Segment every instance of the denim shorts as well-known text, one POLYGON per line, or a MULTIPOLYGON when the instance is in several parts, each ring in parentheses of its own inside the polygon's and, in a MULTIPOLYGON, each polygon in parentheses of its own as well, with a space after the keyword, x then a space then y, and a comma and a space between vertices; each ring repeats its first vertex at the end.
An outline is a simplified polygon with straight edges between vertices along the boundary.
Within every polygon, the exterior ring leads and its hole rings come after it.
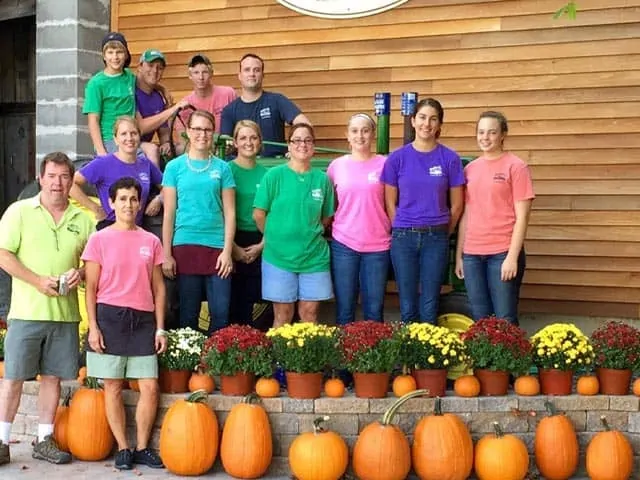
POLYGON ((277 303, 292 303, 298 301, 322 301, 331 299, 333 295, 331 278, 331 274, 329 270, 325 272, 301 273, 296 273, 283 270, 263 260, 262 263, 262 295, 263 299, 277 303))

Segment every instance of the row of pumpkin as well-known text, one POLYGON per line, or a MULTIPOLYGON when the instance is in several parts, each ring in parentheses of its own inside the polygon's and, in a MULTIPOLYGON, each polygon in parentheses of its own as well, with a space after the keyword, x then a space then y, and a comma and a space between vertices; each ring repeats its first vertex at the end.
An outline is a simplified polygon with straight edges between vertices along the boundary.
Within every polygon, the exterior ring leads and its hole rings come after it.
MULTIPOLYGON (((474 445, 467 425, 455 414, 442 412, 440 398, 436 398, 434 412, 421 418, 415 426, 412 446, 399 426, 393 424, 394 415, 403 403, 412 398, 426 395, 426 390, 416 390, 401 397, 386 411, 381 419, 366 426, 358 436, 353 449, 351 462, 355 475, 361 480, 404 480, 412 468, 421 480, 466 480, 474 470, 478 480, 525 480, 529 470, 529 455, 525 443, 517 436, 503 433, 498 422, 494 423, 495 433, 485 435, 474 445)), ((202 475, 211 469, 219 453, 224 470, 234 477, 244 479, 260 478, 266 473, 272 461, 273 447, 272 433, 268 415, 255 394, 248 395, 232 407, 220 436, 216 414, 207 403, 207 391, 199 390, 171 404, 162 422, 160 437, 160 455, 168 470, 174 474, 193 476, 202 475)), ((69 405, 59 407, 56 417, 54 435, 61 449, 68 451, 82 461, 101 461, 113 451, 113 438, 106 419, 104 393, 95 379, 88 378, 85 385, 76 390, 69 405)), ((322 428, 328 417, 320 417, 314 423, 314 429, 295 438, 287 453, 292 474, 299 480, 338 480, 346 473, 349 461, 349 451, 346 442, 336 433, 322 428)), ((551 402, 546 402, 547 414, 536 426, 534 451, 536 466, 546 480, 567 480, 577 471, 579 457, 578 439, 573 424, 565 415, 557 412, 551 402)), ((586 467, 591 480, 628 480, 633 472, 633 449, 622 431, 611 430, 603 416, 604 430, 593 437, 586 450, 586 467)))

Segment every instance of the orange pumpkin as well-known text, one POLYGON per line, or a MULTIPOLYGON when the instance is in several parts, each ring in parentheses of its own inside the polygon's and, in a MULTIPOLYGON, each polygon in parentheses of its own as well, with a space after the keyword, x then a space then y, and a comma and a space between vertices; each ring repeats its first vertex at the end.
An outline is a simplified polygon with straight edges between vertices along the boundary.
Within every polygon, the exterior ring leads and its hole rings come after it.
POLYGON ((65 452, 69 452, 68 439, 69 402, 71 393, 69 390, 63 401, 62 405, 58 406, 56 412, 54 423, 54 428, 53 437, 57 444, 59 449, 65 452))
POLYGON ((216 459, 219 443, 219 429, 216 415, 206 402, 207 394, 204 390, 190 393, 187 398, 176 401, 167 411, 163 420, 160 435, 160 455, 167 469, 174 474, 193 476, 201 475, 210 470, 216 459))
POLYGON ((448 413, 443 414, 441 408, 441 399, 436 397, 434 415, 424 416, 418 423, 414 432, 414 440, 412 448, 412 457, 413 467, 421 480, 465 480, 470 476, 473 465, 473 442, 467 426, 457 415, 448 413))
POLYGON ((139 384, 137 379, 129 379, 128 382, 129 388, 133 391, 139 392, 140 391, 139 384))
POLYGON ((394 380, 392 384, 392 391, 396 397, 400 397, 417 389, 416 379, 413 376, 406 373, 401 374, 403 375, 398 375, 394 380))
POLYGON ((280 384, 276 379, 272 378, 261 378, 256 382, 255 389, 257 394, 261 397, 265 398, 269 398, 278 397, 280 394, 280 384))
POLYGON ((544 478, 550 480, 565 480, 572 477, 577 469, 579 460, 579 448, 577 436, 572 422, 563 414, 558 414, 553 404, 548 401, 544 402, 549 416, 541 419, 536 428, 534 445, 535 459, 538 469, 544 478))
POLYGON ((480 383, 477 377, 470 375, 462 375, 455 380, 454 385, 454 390, 455 394, 461 397, 477 397, 480 392, 480 383))
POLYGON ((101 461, 110 455, 114 444, 114 439, 107 421, 104 393, 96 379, 88 376, 85 381, 85 386, 78 388, 72 398, 68 413, 67 438, 69 449, 73 456, 84 461, 101 461))
POLYGON ((337 378, 331 378, 326 381, 324 385, 324 391, 326 396, 329 397, 336 398, 343 397, 345 392, 345 387, 344 383, 341 379, 337 378))
POLYGON ((4 376, 4 361, 0 361, 0 378, 3 378, 4 376))
POLYGON ((329 420, 328 416, 316 418, 313 423, 313 432, 307 432, 296 437, 290 446, 288 455, 290 468, 295 478, 299 480, 339 480, 344 474, 348 465, 348 448, 345 441, 337 434, 322 428, 322 422, 329 420))
POLYGON ((632 393, 637 396, 640 396, 640 378, 639 378, 635 380, 634 381, 632 387, 632 393))
POLYGON ((78 373, 77 382, 81 385, 83 385, 85 380, 87 376, 87 370, 86 366, 84 366, 80 368, 78 373))
POLYGON ((534 396, 540 394, 540 384, 538 378, 534 376, 530 375, 525 375, 517 378, 514 383, 514 390, 517 395, 526 396, 534 396))
POLYGON ((188 387, 190 392, 194 392, 200 390, 205 390, 209 394, 213 393, 215 389, 215 382, 213 378, 209 375, 203 372, 197 371, 192 373, 189 380, 188 387))
POLYGON ((576 386, 576 390, 579 395, 590 396, 598 394, 599 390, 599 381, 596 375, 589 375, 587 376, 583 376, 579 378, 576 386))
POLYGON ((632 474, 634 463, 633 450, 627 438, 619 431, 610 429, 605 416, 601 416, 601 422, 605 430, 596 434, 589 443, 586 450, 586 467, 588 475, 591 480, 624 480, 629 479, 632 474))
POLYGON ((355 474, 361 480, 405 480, 411 468, 411 453, 409 443, 404 433, 398 426, 391 423, 399 407, 409 399, 427 394, 427 390, 421 389, 408 393, 394 402, 384 414, 381 420, 371 423, 363 429, 358 437, 354 446, 352 463, 355 474))
POLYGON ((475 472, 478 480, 494 480, 496 477, 496 472, 500 472, 500 478, 512 480, 524 480, 528 472, 529 464, 529 456, 526 446, 522 440, 515 436, 510 434, 505 435, 497 422, 493 422, 495 433, 485 435, 477 442, 475 452, 475 472))
POLYGON ((261 477, 268 469, 272 459, 272 434, 268 416, 255 394, 248 394, 240 403, 233 406, 225 422, 220 443, 220 456, 224 470, 233 477, 245 479, 252 479, 261 477))

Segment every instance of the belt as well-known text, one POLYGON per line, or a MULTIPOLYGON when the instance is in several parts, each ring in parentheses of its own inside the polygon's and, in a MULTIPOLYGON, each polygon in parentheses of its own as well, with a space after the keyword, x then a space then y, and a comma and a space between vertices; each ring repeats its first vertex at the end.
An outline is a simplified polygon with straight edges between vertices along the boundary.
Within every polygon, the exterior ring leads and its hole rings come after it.
POLYGON ((426 226, 416 227, 394 227, 394 230, 413 232, 427 233, 432 232, 443 232, 441 231, 449 232, 449 224, 443 224, 441 225, 426 226))

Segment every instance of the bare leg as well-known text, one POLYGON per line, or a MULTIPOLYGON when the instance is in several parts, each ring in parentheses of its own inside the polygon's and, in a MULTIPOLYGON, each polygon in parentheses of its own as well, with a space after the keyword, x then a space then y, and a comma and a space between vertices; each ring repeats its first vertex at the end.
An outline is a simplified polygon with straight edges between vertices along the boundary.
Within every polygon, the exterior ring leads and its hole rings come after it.
POLYGON ((290 324, 293 318, 295 303, 277 303, 273 302, 274 314, 274 322, 273 327, 276 328, 282 326, 286 324, 290 324))
POLYGON ((55 415, 59 403, 60 393, 60 379, 57 377, 46 375, 41 376, 40 384, 38 402, 39 424, 48 424, 50 425, 54 423, 55 415))
POLYGON ((317 323, 318 311, 320 302, 314 301, 299 301, 298 308, 298 312, 300 316, 301 322, 317 323))
POLYGON ((3 379, 0 383, 0 422, 13 423, 18 410, 22 391, 23 381, 21 380, 17 380, 3 379))
POLYGON ((126 421, 125 410, 122 395, 123 383, 123 379, 104 379, 104 385, 105 401, 107 420, 118 446, 118 450, 129 449, 126 437, 126 421))
POLYGON ((136 408, 137 450, 142 450, 148 447, 149 440, 156 415, 159 396, 159 388, 157 379, 152 378, 148 379, 139 379, 138 382, 140 389, 140 396, 136 408))

